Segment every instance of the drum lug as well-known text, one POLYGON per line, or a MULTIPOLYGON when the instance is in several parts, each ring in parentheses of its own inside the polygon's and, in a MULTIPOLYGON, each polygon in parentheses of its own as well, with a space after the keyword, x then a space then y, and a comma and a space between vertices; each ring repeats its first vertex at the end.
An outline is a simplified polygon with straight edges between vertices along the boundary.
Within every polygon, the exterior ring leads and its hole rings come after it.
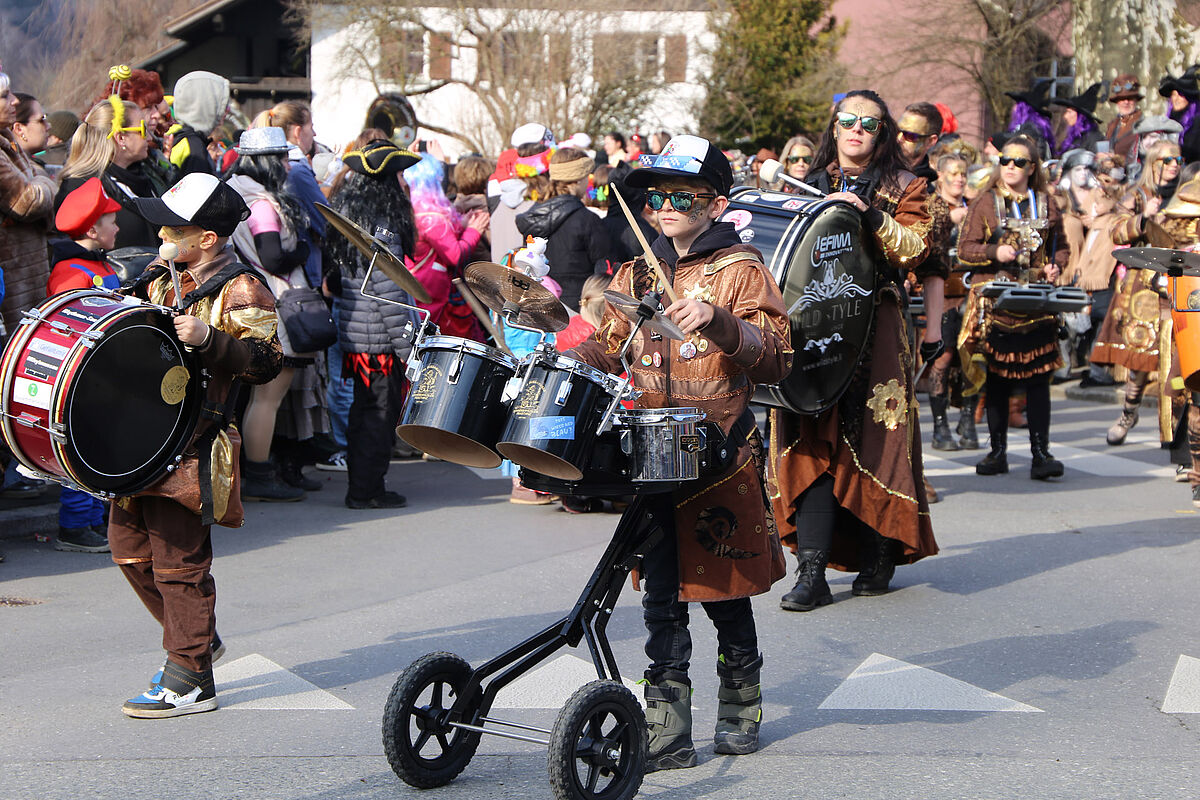
POLYGON ((88 330, 79 333, 84 347, 91 348, 95 346, 96 342, 103 338, 105 334, 103 331, 88 330))
POLYGON ((633 433, 631 429, 627 428, 621 428, 619 436, 619 443, 621 451, 627 456, 631 456, 633 452, 633 433))
POLYGON ((456 385, 460 376, 464 358, 464 351, 460 349, 456 352, 455 359, 448 371, 447 378, 447 383, 451 385, 456 385))
POLYGON ((75 330, 65 323, 58 320, 48 322, 49 327, 61 334, 68 337, 78 334, 75 330))
POLYGON ((60 443, 65 443, 67 440, 65 426, 61 423, 54 423, 48 427, 48 431, 52 439, 60 443))
POLYGON ((20 322, 21 325, 35 325, 41 322, 44 318, 44 317, 40 309, 33 309, 22 312, 22 319, 20 322))
POLYGON ((563 406, 566 402, 570 394, 572 386, 570 382, 563 382, 560 386, 555 398, 555 403, 560 406, 563 406))

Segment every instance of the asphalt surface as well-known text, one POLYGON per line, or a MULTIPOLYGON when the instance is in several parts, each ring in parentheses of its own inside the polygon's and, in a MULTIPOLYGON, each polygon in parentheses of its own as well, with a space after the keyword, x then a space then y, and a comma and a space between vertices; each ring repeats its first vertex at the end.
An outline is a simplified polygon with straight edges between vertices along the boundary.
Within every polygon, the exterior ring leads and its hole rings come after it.
MULTIPOLYGON (((971 469, 984 451, 926 454, 932 482, 944 497, 932 512, 941 554, 898 570, 891 595, 851 598, 852 574, 829 572, 836 603, 808 614, 783 613, 777 605, 789 579, 754 601, 765 659, 763 749, 746 757, 713 756, 710 734, 716 715, 715 639, 703 613, 693 613, 695 735, 702 763, 694 769, 647 775, 641 795, 661 798, 862 797, 917 798, 1177 798, 1196 794, 1200 691, 1197 606, 1200 518, 1157 443, 1150 412, 1122 448, 1106 448, 1102 438, 1117 408, 1069 399, 1055 401, 1051 448, 1068 466, 1062 482, 1031 482, 1023 433, 1010 433, 1012 473, 985 479, 971 469)), ((8 560, 0 566, 0 622, 0 800, 100 798, 442 799, 552 797, 543 747, 487 736, 460 778, 441 788, 418 792, 396 778, 382 752, 380 721, 390 688, 404 668, 424 653, 445 649, 480 664, 554 621, 573 605, 617 522, 614 514, 570 515, 553 508, 509 505, 507 480, 446 463, 393 462, 388 483, 411 499, 404 511, 351 511, 343 508, 344 474, 316 473, 326 485, 302 504, 249 504, 246 528, 215 532, 219 628, 230 652, 216 668, 221 711, 171 720, 130 720, 119 713, 122 701, 139 693, 163 659, 157 628, 106 556, 58 552, 24 532, 0 541, 8 560)), ((586 651, 566 653, 514 687, 494 714, 549 729, 564 695, 587 676, 586 651)), ((608 630, 625 678, 638 679, 644 661, 638 594, 625 590, 608 630)))

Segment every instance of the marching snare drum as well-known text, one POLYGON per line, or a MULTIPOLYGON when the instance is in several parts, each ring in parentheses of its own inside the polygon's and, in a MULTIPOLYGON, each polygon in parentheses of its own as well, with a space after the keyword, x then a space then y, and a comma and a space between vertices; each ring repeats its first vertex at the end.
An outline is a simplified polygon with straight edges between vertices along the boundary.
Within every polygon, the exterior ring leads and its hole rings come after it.
POLYGON ((496 449, 514 463, 533 471, 563 480, 578 481, 588 466, 600 423, 620 391, 620 379, 578 361, 539 347, 528 359, 521 389, 511 406, 511 412, 496 449))
POLYGON ((686 481, 698 478, 700 474, 700 456, 705 444, 705 438, 697 426, 706 416, 697 408, 663 408, 659 409, 624 409, 617 414, 617 425, 620 432, 621 449, 630 460, 630 480, 635 482, 686 481))
POLYGON ((0 433, 22 465, 49 478, 100 495, 128 496, 148 487, 178 461, 194 430, 203 400, 200 360, 177 340, 169 309, 99 290, 84 289, 58 293, 27 313, 0 358, 0 433))
POLYGON ((813 415, 832 407, 848 387, 866 346, 873 320, 876 277, 876 250, 866 242, 860 213, 847 203, 745 188, 733 190, 728 210, 721 219, 733 223, 742 241, 759 248, 767 267, 779 285, 790 320, 792 345, 794 352, 792 371, 776 385, 758 385, 754 401, 813 415))

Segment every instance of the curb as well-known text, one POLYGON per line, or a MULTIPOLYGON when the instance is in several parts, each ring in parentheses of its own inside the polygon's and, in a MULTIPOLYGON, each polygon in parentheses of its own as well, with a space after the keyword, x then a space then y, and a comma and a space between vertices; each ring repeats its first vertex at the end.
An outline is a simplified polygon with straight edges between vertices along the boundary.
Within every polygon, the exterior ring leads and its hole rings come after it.
POLYGON ((53 534, 57 532, 58 522, 58 501, 49 504, 45 503, 8 509, 0 511, 0 540, 17 539, 44 533, 53 534))

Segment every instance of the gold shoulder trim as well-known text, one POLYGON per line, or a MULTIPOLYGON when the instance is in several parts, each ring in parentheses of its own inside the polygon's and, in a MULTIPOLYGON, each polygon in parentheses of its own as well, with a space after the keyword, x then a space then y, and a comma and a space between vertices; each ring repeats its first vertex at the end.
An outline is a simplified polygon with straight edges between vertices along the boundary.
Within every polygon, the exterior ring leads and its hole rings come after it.
POLYGON ((704 276, 710 276, 719 272, 725 268, 739 262, 751 262, 756 265, 765 267, 765 264, 751 253, 740 252, 723 256, 704 266, 704 276))

